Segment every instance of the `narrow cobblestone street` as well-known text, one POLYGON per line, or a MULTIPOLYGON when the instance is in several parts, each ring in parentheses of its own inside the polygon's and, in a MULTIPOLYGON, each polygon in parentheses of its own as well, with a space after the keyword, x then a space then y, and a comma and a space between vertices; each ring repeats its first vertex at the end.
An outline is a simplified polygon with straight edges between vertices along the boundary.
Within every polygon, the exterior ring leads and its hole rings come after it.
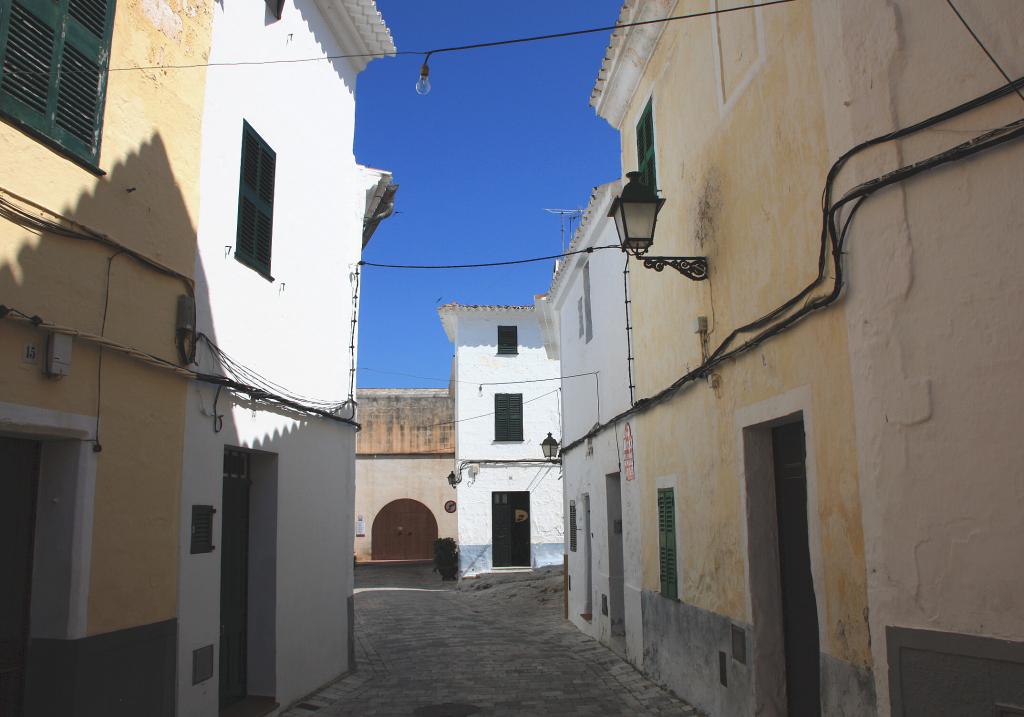
POLYGON ((655 685, 610 650, 580 633, 561 618, 561 593, 518 587, 518 583, 497 585, 491 590, 458 590, 421 566, 387 567, 357 567, 355 606, 358 669, 290 709, 284 717, 468 717, 472 715, 642 716, 695 715, 694 709, 655 685))

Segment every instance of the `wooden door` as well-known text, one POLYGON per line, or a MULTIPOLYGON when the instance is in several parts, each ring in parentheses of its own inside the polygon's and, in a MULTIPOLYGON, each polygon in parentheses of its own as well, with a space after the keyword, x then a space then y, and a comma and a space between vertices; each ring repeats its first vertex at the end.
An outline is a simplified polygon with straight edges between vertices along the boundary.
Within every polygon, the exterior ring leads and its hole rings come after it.
POLYGON ((437 522, 430 510, 424 504, 412 499, 398 499, 386 505, 374 518, 371 534, 371 555, 373 560, 428 560, 433 558, 433 545, 438 536, 437 522))
POLYGON ((19 717, 22 713, 22 699, 29 633, 29 619, 37 485, 37 464, 39 445, 34 441, 0 438, 0 553, 0 655, 0 716, 19 717))
POLYGON ((220 632, 220 706, 224 707, 245 698, 247 692, 247 628, 248 592, 249 512, 250 482, 249 473, 249 455, 243 452, 226 449, 224 457, 221 549, 220 632))
POLYGON ((531 566, 530 525, 530 514, 529 491, 492 493, 492 565, 496 567, 531 566))
POLYGON ((788 714, 794 717, 812 717, 820 714, 820 653, 817 612, 809 550, 807 507, 807 484, 805 462, 805 440, 802 421, 772 429, 772 436, 778 533, 788 714))

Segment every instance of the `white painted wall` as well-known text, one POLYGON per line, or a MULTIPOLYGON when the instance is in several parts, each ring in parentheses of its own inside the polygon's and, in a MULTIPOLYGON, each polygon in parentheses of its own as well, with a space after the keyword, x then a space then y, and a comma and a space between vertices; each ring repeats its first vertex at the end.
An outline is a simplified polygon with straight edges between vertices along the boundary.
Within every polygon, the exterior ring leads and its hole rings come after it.
MULTIPOLYGON (((456 344, 455 378, 456 466, 462 461, 524 459, 543 461, 541 443, 549 431, 558 439, 560 431, 558 381, 481 387, 482 383, 556 378, 560 375, 559 362, 547 357, 534 308, 499 311, 496 307, 483 309, 447 308, 441 310, 443 316, 447 313, 454 332, 449 334, 456 344), (494 440, 494 397, 495 393, 523 393, 523 442, 498 442, 494 440), (516 325, 518 329, 519 353, 514 355, 497 355, 497 329, 498 325, 516 325)), ((489 546, 492 541, 492 491, 530 491, 530 525, 535 565, 556 564, 561 560, 560 546, 564 539, 560 472, 557 465, 480 465, 479 469, 463 470, 463 481, 458 487, 458 520, 463 572, 471 575, 491 569, 490 555, 470 546, 489 546)))
MULTIPOLYGON (((571 586, 569 594, 569 618, 582 631, 622 651, 639 667, 644 656, 640 599, 642 576, 639 482, 627 480, 622 464, 622 430, 617 431, 605 432, 593 440, 591 448, 576 449, 563 456, 567 535, 569 500, 576 503, 578 514, 577 551, 568 551, 571 586), (618 472, 622 505, 626 640, 612 638, 610 618, 601 614, 601 595, 611 596, 609 580, 609 527, 607 519, 607 475, 618 472), (584 528, 584 495, 589 495, 591 527, 591 556, 586 555, 584 528), (584 572, 589 558, 592 571, 592 587, 588 601, 584 572), (590 622, 581 617, 589 603, 593 617, 590 622)), ((558 349, 564 376, 596 372, 598 377, 588 376, 563 380, 561 395, 566 444, 585 434, 596 422, 605 421, 629 407, 629 401, 623 277, 624 255, 616 250, 602 250, 569 258, 554 280, 548 300, 558 335, 558 349), (586 327, 580 328, 579 302, 584 296, 584 266, 589 266, 592 336, 588 342, 586 327)), ((572 250, 618 243, 614 222, 607 218, 608 207, 621 186, 616 182, 600 186, 593 195, 584 223, 575 237, 572 250)))
MULTIPOLYGON (((356 164, 353 152, 356 69, 343 60, 208 70, 203 127, 197 278, 198 328, 235 359, 289 390, 311 397, 341 401, 348 397, 351 273, 360 256, 365 190, 378 177, 356 164), (235 244, 243 119, 248 122, 277 153, 271 282, 234 259, 229 249, 235 244)), ((213 433, 214 388, 197 384, 189 394, 182 491, 181 574, 179 589, 178 715, 202 717, 217 715, 217 659, 211 680, 192 686, 192 650, 206 644, 218 645, 220 553, 189 555, 191 504, 211 504, 221 509, 223 447, 236 446, 263 452, 256 481, 276 481, 276 505, 262 506, 273 518, 250 528, 273 532, 277 547, 261 533, 260 558, 277 564, 260 566, 273 591, 250 594, 250 621, 261 619, 271 626, 250 643, 277 653, 250 659, 250 693, 274 695, 283 708, 348 669, 348 618, 345 603, 352 593, 352 541, 354 478, 354 429, 344 424, 243 405, 224 390, 215 411, 224 416, 223 430, 213 433)), ((312 0, 286 3, 282 20, 269 22, 264 3, 215 3, 211 62, 254 58, 283 59, 344 54, 348 49, 335 40, 312 0)), ((218 372, 208 352, 199 350, 199 371, 218 372)), ((221 512, 214 521, 215 545, 219 544, 221 512)))

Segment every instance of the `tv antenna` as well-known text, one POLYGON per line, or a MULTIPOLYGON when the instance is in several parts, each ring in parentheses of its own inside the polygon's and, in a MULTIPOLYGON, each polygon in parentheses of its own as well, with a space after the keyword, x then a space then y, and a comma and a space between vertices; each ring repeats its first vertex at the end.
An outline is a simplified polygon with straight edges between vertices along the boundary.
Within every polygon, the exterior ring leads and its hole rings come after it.
POLYGON ((571 237, 573 230, 573 223, 581 217, 584 211, 582 208, 571 209, 559 208, 544 208, 544 211, 552 214, 559 215, 561 227, 561 235, 562 253, 564 254, 566 250, 566 244, 565 240, 566 232, 566 224, 568 221, 569 233, 571 237))

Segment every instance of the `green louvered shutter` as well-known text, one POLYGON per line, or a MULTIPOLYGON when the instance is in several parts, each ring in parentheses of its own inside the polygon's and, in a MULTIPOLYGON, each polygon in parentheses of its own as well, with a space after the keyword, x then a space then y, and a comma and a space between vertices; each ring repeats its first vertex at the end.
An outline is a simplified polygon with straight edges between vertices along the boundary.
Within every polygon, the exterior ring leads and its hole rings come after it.
POLYGON ((657 191, 656 179, 655 146, 652 100, 649 100, 637 124, 636 130, 638 168, 643 182, 653 190, 657 191))
POLYGON ((523 441, 523 403, 522 394, 508 394, 509 403, 508 436, 506 440, 515 441, 523 441))
POLYGON ((503 441, 508 439, 509 394, 495 394, 494 401, 495 435, 494 441, 503 441))
POLYGON ((94 165, 98 162, 115 0, 0 0, 0 111, 23 126, 43 134, 74 155, 94 165))
POLYGON ((243 122, 243 131, 239 199, 239 207, 235 254, 236 259, 270 279, 275 181, 276 169, 276 154, 248 123, 243 122))
POLYGON ((659 539, 659 549, 661 592, 664 596, 674 599, 678 598, 675 524, 674 489, 659 489, 657 494, 659 539))

